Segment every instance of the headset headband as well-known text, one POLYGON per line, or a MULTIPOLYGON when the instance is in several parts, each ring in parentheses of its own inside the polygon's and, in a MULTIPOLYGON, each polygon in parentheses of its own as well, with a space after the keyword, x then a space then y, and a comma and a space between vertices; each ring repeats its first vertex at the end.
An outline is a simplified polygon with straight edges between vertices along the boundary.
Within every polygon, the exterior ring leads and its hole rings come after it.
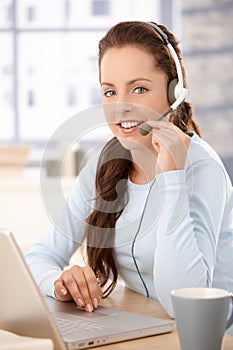
POLYGON ((168 48, 174 60, 176 68, 178 79, 178 84, 180 88, 184 88, 182 71, 179 59, 176 52, 173 47, 170 43, 168 39, 168 37, 162 30, 159 26, 151 22, 145 22, 148 24, 155 29, 155 30, 160 36, 161 37, 168 48))

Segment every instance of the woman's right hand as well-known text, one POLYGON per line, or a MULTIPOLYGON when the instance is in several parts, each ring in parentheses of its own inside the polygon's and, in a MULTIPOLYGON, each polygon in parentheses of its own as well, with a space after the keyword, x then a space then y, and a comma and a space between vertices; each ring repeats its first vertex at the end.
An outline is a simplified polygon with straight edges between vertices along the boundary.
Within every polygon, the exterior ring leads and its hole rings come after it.
POLYGON ((54 292, 57 299, 63 301, 68 301, 73 299, 77 305, 77 306, 82 307, 88 312, 92 312, 100 303, 102 299, 102 291, 98 284, 96 277, 93 271, 89 266, 81 267, 77 265, 73 265, 70 269, 64 270, 60 277, 54 282, 54 292))

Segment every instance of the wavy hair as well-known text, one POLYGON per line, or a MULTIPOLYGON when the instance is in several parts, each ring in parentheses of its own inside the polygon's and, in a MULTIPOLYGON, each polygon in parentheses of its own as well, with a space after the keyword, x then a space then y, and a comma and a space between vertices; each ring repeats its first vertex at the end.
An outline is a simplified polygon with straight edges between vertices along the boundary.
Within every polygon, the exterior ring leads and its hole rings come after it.
MULTIPOLYGON (((114 138, 106 144, 101 153, 98 161, 95 184, 96 188, 96 195, 95 208, 87 219, 87 227, 84 236, 86 243, 86 252, 89 266, 93 269, 101 287, 105 287, 111 275, 111 281, 104 291, 104 296, 109 295, 114 288, 117 281, 118 273, 116 261, 114 254, 115 228, 116 222, 122 213, 128 201, 127 181, 133 169, 131 158, 130 151, 123 148, 117 138, 114 138)), ((167 83, 176 78, 177 74, 175 63, 168 49, 163 40, 153 27, 146 23, 130 21, 131 22, 121 22, 112 27, 103 38, 99 41, 99 73, 101 77, 100 67, 101 61, 105 53, 111 48, 122 48, 131 45, 141 48, 153 56, 155 68, 159 69, 165 73, 167 77, 167 83)), ((200 131, 198 126, 194 119, 192 107, 189 102, 185 101, 175 110, 171 113, 170 120, 184 132, 191 131, 195 131, 200 137, 200 131)), ((187 88, 187 83, 186 76, 178 40, 165 26, 157 24, 168 37, 169 41, 175 50, 180 62, 182 70, 184 84, 187 88)))

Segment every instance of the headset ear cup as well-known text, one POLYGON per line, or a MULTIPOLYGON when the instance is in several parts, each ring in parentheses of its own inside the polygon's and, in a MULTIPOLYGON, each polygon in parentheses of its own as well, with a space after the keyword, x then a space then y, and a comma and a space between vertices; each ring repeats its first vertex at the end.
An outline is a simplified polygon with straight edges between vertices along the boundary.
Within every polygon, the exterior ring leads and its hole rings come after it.
POLYGON ((170 81, 168 85, 168 100, 170 104, 172 104, 177 100, 176 91, 177 83, 178 85, 178 80, 176 79, 174 79, 170 81))

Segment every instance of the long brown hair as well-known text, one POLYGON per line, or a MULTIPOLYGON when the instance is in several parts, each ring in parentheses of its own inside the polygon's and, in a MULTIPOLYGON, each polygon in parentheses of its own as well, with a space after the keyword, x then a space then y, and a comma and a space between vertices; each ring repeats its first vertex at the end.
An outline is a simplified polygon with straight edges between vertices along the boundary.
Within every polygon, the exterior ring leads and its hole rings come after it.
MULTIPOLYGON (((127 180, 132 170, 132 165, 130 152, 124 148, 116 138, 113 138, 103 149, 100 155, 97 167, 95 186, 96 186, 96 195, 95 208, 87 219, 87 226, 84 237, 86 241, 86 251, 89 266, 92 268, 98 279, 101 287, 105 286, 108 281, 110 274, 112 274, 112 281, 103 294, 106 296, 113 290, 117 280, 118 275, 117 266, 114 254, 115 226, 117 220, 123 211, 128 201, 127 180)), ((111 28, 103 38, 99 41, 99 68, 103 55, 111 48, 120 48, 131 45, 141 48, 153 55, 156 68, 161 70, 166 73, 168 83, 173 79, 177 78, 177 73, 175 64, 168 49, 160 36, 153 27, 143 22, 121 22, 111 28)), ((191 104, 185 100, 170 116, 172 122, 184 132, 194 131, 200 136, 200 131, 198 126, 193 117, 193 112, 191 104)), ((182 59, 181 52, 178 46, 179 42, 175 37, 165 26, 157 24, 168 37, 169 41, 175 50, 181 63, 184 84, 187 88, 186 76, 182 59)))

